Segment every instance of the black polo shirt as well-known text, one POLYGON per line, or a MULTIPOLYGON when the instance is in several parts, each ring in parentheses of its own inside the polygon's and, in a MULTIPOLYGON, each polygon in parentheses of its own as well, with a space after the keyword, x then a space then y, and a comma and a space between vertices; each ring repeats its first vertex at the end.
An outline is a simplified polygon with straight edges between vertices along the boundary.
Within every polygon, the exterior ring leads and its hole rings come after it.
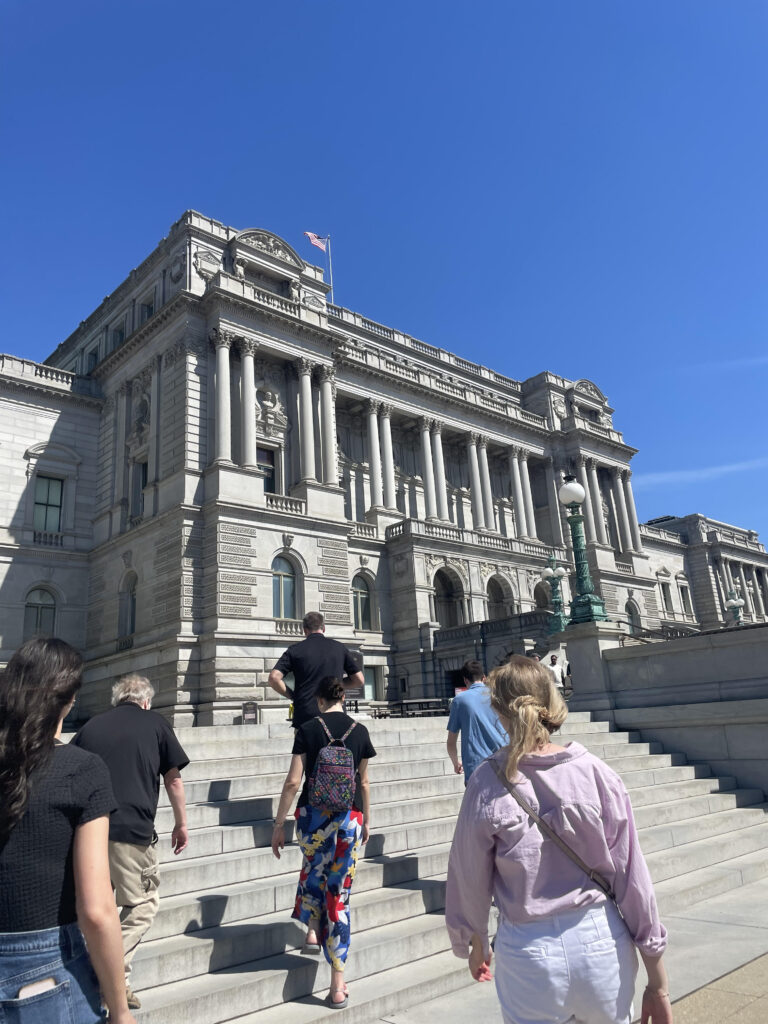
POLYGON ((294 706, 293 725, 297 728, 320 713, 316 699, 316 692, 321 681, 329 675, 341 680, 344 675, 354 675, 359 669, 352 655, 344 645, 320 633, 312 633, 304 640, 288 648, 273 668, 284 676, 292 672, 295 680, 293 702, 294 706))
POLYGON ((144 710, 135 703, 126 702, 91 719, 73 738, 71 743, 100 756, 109 770, 114 794, 118 807, 110 819, 109 840, 147 846, 152 841, 159 794, 160 778, 173 768, 184 769, 189 760, 167 721, 156 712, 144 710))

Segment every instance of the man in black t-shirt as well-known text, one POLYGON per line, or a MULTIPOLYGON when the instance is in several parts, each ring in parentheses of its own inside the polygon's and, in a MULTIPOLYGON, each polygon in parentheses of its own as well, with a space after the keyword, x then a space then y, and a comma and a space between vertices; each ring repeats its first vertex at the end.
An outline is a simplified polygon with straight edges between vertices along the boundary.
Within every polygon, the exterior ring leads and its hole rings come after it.
POLYGON ((128 1002, 129 1008, 138 1009, 141 1003, 131 990, 129 980, 132 958, 141 939, 151 924, 159 908, 157 838, 154 829, 161 775, 174 813, 173 848, 177 855, 188 845, 184 788, 180 772, 189 762, 171 727, 162 716, 150 710, 154 689, 146 678, 131 673, 120 678, 112 690, 112 710, 96 716, 80 729, 70 743, 100 756, 109 770, 117 808, 111 815, 109 833, 109 859, 111 880, 120 907, 128 1002))
POLYGON ((345 686, 355 688, 364 686, 364 675, 359 669, 350 651, 341 643, 325 636, 324 618, 320 612, 311 612, 304 616, 303 625, 305 640, 289 647, 282 655, 268 677, 269 684, 278 694, 291 698, 294 704, 293 719, 294 728, 317 716, 319 712, 315 697, 320 681, 329 676, 340 679, 346 675, 345 686), (284 676, 292 672, 294 677, 294 688, 292 692, 284 681, 284 676))

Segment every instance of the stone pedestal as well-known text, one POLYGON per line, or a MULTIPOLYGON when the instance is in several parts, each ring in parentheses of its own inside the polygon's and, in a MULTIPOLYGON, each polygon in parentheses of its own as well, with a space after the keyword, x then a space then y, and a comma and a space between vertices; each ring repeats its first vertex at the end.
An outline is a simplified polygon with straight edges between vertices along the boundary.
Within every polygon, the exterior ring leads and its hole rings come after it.
POLYGON ((315 480, 308 479, 300 482, 291 489, 291 496, 306 500, 306 513, 309 518, 328 519, 341 522, 345 521, 344 502, 344 490, 338 486, 323 484, 315 480))
POLYGON ((404 517, 400 512, 380 507, 370 507, 366 512, 365 517, 367 523, 376 527, 378 536, 384 538, 386 528, 393 524, 401 521, 404 517))
POLYGON ((264 474, 260 469, 237 466, 231 463, 219 462, 211 465, 205 472, 205 501, 217 500, 237 505, 261 508, 265 507, 264 486, 264 474))
POLYGON ((569 701, 569 709, 575 711, 603 711, 612 709, 614 705, 607 672, 604 667, 602 654, 605 650, 618 647, 619 639, 625 631, 614 623, 604 622, 589 622, 569 626, 562 633, 556 634, 551 638, 552 650, 565 646, 567 659, 570 664, 573 693, 569 701))

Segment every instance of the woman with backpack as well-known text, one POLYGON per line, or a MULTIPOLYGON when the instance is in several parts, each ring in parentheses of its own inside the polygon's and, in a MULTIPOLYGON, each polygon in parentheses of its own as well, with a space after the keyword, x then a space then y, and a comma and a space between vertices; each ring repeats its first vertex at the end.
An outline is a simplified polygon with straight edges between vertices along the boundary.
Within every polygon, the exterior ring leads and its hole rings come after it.
POLYGON ((648 976, 640 1013, 643 1024, 671 1024, 672 1016, 666 972, 662 960, 668 937, 659 917, 649 871, 640 848, 629 798, 620 776, 576 741, 558 747, 550 735, 561 727, 569 712, 546 667, 526 657, 514 656, 490 674, 491 703, 511 741, 477 768, 467 787, 457 823, 449 861, 446 898, 446 921, 455 955, 469 960, 470 972, 477 982, 491 980, 488 920, 492 896, 501 914, 495 942, 495 981, 505 1024, 572 1021, 581 1024, 630 1024, 639 952, 648 976))
POLYGON ((366 727, 348 716, 343 710, 344 688, 340 680, 327 676, 320 684, 316 695, 320 714, 297 729, 289 768, 280 799, 272 835, 272 852, 278 859, 285 844, 285 820, 304 776, 304 783, 296 810, 296 837, 304 855, 292 917, 308 927, 302 953, 317 955, 322 949, 331 968, 331 985, 326 1001, 330 1007, 340 1009, 348 1004, 348 994, 343 975, 350 942, 349 898, 360 846, 368 840, 370 825, 370 805, 367 761, 376 754, 366 727))

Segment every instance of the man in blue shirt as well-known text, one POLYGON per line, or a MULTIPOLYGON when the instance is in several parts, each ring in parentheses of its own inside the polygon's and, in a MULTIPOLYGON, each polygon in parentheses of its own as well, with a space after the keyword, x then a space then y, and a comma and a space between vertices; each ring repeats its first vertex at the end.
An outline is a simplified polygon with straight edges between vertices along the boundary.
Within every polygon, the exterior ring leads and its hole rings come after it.
POLYGON ((452 702, 448 724, 447 749, 457 775, 463 771, 466 785, 473 771, 482 761, 508 742, 508 737, 490 704, 490 696, 482 665, 477 661, 466 661, 462 668, 462 674, 468 689, 456 696, 452 702), (461 761, 458 756, 456 740, 461 732, 461 761))

